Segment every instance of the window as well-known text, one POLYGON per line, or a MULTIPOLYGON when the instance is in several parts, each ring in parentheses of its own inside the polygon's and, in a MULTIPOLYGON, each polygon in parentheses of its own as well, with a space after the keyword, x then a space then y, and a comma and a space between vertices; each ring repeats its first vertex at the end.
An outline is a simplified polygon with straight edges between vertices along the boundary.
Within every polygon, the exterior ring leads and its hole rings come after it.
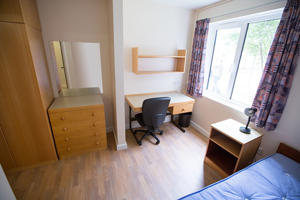
POLYGON ((213 97, 215 99, 228 102, 243 107, 251 105, 255 95, 264 67, 268 53, 281 17, 282 9, 274 11, 250 16, 223 22, 211 23, 209 29, 209 33, 207 47, 207 53, 205 69, 205 88, 204 95, 213 97))

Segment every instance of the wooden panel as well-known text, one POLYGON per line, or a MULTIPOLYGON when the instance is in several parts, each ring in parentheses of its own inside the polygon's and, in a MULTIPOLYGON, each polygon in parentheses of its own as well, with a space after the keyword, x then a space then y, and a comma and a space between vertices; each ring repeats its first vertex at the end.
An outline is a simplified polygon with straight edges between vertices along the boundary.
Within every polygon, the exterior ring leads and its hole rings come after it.
POLYGON ((50 77, 47 63, 45 53, 42 36, 40 31, 31 27, 26 25, 26 31, 30 49, 31 55, 31 57, 33 61, 35 72, 36 77, 38 82, 39 88, 40 93, 44 107, 45 112, 46 114, 47 110, 54 98, 53 89, 52 89, 50 77))
POLYGON ((102 129, 98 128, 94 130, 88 130, 80 131, 69 133, 60 134, 56 134, 55 137, 56 146, 65 146, 69 144, 75 145, 80 143, 82 138, 87 138, 91 140, 105 139, 106 137, 106 133, 105 129, 102 129))
MULTIPOLYGON (((177 51, 177 55, 152 55, 138 55, 138 48, 136 47, 134 48, 132 48, 132 71, 137 74, 148 74, 167 73, 182 73, 184 72, 186 57, 186 51, 185 49, 179 50, 177 51), (170 70, 163 69, 157 70, 159 69, 147 70, 139 69, 139 58, 147 58, 152 59, 163 58, 167 58, 176 59, 175 62, 176 60, 175 66, 170 70)), ((154 63, 154 66, 158 65, 154 63)))
POLYGON ((234 171, 235 166, 238 159, 232 155, 225 151, 219 146, 213 142, 211 141, 209 141, 206 157, 207 164, 214 168, 219 172, 221 172, 221 175, 225 177, 233 173, 234 171))
POLYGON ((40 23, 38 11, 37 7, 36 2, 35 0, 18 0, 20 1, 20 5, 22 10, 22 14, 24 19, 25 24, 29 25, 35 28, 40 29, 40 23))
POLYGON ((41 98, 32 60, 27 41, 27 37, 25 33, 25 25, 21 24, 5 23, 0 23, 0 41, 1 45, 0 52, 0 78, 1 82, 0 87, 0 122, 3 127, 6 140, 14 156, 17 166, 24 166, 57 159, 51 132, 41 98))
POLYGON ((191 104, 183 104, 177 105, 173 107, 173 112, 171 113, 175 115, 176 114, 177 114, 189 112, 192 112, 193 108, 193 103, 189 103, 191 104))
POLYGON ((169 105, 170 109, 170 112, 174 113, 173 112, 173 106, 175 106, 187 104, 192 104, 196 101, 194 99, 184 94, 172 91, 168 92, 165 92, 149 93, 140 94, 126 95, 125 98, 127 102, 133 110, 133 111, 138 112, 140 112, 142 109, 142 105, 144 100, 149 98, 162 97, 170 97, 171 99, 171 101, 169 105))
POLYGON ((19 2, 19 0, 0 0, 0 21, 5 22, 16 22, 23 23, 23 18, 21 8, 19 2))
POLYGON ((249 134, 245 134, 239 131, 239 128, 245 126, 245 124, 243 124, 232 119, 228 119, 223 121, 210 125, 212 126, 212 127, 225 135, 242 144, 245 144, 257 138, 262 137, 263 134, 262 134, 251 128, 251 133, 249 134))
POLYGON ((277 148, 277 153, 280 153, 300 163, 300 151, 293 148, 283 143, 280 143, 278 149, 277 148))
POLYGON ((23 23, 24 23, 38 29, 40 29, 40 24, 38 12, 36 2, 35 0, 0 0, 0 21, 6 22, 23 23))
POLYGON ((0 126, 0 162, 5 171, 13 168, 17 166, 16 165, 12 155, 10 151, 6 141, 2 130, 0 126))
POLYGON ((134 73, 137 73, 138 71, 138 48, 132 48, 132 69, 134 73))
POLYGON ((185 70, 186 54, 186 50, 178 50, 177 53, 178 57, 182 57, 184 59, 177 59, 176 70, 178 72, 184 72, 185 70))
POLYGON ((215 132, 215 130, 212 130, 212 132, 212 136, 211 134, 210 140, 211 140, 218 145, 233 155, 238 158, 240 154, 241 147, 242 145, 227 137, 222 134, 215 132), (216 133, 217 134, 213 134, 214 133, 216 133))
POLYGON ((261 137, 260 137, 248 143, 243 145, 241 150, 241 154, 239 158, 238 163, 236 166, 235 171, 242 169, 252 163, 258 149, 261 142, 261 137))
POLYGON ((73 123, 76 127, 76 124, 81 123, 84 121, 92 122, 93 121, 103 121, 104 119, 103 112, 104 114, 104 107, 102 106, 96 109, 92 109, 73 111, 69 112, 51 113, 50 114, 51 121, 52 127, 56 126, 73 125, 73 123))
MULTIPOLYGON (((76 122, 65 124, 60 124, 60 126, 52 126, 52 128, 54 135, 55 136, 59 134, 63 134, 70 133, 70 134, 78 132, 83 132, 85 131, 98 129, 100 130, 104 129, 105 131, 105 122, 106 121, 102 120, 93 121, 84 120, 80 123, 76 122)), ((51 122, 52 124, 52 121, 51 122)))

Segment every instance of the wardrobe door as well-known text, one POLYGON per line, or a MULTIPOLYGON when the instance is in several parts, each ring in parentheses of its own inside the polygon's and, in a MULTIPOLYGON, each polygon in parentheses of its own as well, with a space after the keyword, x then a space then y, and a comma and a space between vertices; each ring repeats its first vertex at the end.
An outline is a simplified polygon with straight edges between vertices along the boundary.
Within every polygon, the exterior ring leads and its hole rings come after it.
POLYGON ((37 28, 35 29, 40 29, 40 24, 37 6, 35 0, 0 0, 0 21, 4 22, 23 23, 24 23, 31 26, 37 28))
POLYGON ((0 128, 0 162, 2 166, 5 171, 9 169, 16 167, 16 166, 11 153, 8 146, 6 141, 1 127, 0 128))
POLYGON ((45 52, 41 33, 40 31, 36 29, 26 25, 26 32, 30 49, 32 59, 34 66, 35 73, 37 78, 39 88, 43 103, 45 112, 45 115, 47 115, 47 111, 54 98, 54 96, 50 78, 50 76, 47 64, 45 52))
POLYGON ((17 22, 21 23, 23 22, 23 18, 21 8, 19 2, 19 0, 0 0, 0 21, 7 22, 17 22))
POLYGON ((42 162, 47 162, 53 160, 57 160, 56 154, 47 116, 45 113, 38 84, 27 38, 24 24, 4 23, 0 22, 0 78, 1 82, 0 87, 0 123, 4 131, 4 135, 8 145, 14 157, 17 167, 32 165, 42 162))

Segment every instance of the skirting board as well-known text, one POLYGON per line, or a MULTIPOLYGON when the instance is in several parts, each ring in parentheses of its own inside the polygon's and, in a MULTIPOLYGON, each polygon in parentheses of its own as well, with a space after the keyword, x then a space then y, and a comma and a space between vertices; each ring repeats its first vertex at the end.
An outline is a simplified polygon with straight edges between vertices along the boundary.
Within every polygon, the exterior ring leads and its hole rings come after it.
POLYGON ((193 121, 191 121, 191 126, 196 129, 196 130, 202 134, 207 137, 209 137, 209 132, 207 131, 202 127, 193 121))
POLYGON ((114 136, 115 141, 116 145, 116 150, 119 151, 120 150, 124 150, 128 148, 127 143, 122 144, 118 144, 118 141, 116 135, 116 131, 115 133, 113 126, 112 128, 112 133, 114 136))

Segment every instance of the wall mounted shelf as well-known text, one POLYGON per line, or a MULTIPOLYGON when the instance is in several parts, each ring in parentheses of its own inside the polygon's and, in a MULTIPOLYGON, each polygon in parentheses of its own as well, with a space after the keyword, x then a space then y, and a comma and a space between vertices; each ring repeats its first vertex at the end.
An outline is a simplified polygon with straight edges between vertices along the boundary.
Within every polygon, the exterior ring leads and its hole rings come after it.
POLYGON ((185 49, 181 49, 177 50, 177 55, 170 55, 172 56, 165 55, 161 56, 157 55, 139 55, 138 52, 138 48, 132 48, 132 69, 134 73, 139 74, 147 74, 166 73, 183 73, 185 68, 186 55, 186 51, 185 49), (139 58, 147 58, 151 59, 162 58, 167 58, 176 59, 174 68, 170 71, 149 71, 151 70, 143 71, 139 70, 139 58))

